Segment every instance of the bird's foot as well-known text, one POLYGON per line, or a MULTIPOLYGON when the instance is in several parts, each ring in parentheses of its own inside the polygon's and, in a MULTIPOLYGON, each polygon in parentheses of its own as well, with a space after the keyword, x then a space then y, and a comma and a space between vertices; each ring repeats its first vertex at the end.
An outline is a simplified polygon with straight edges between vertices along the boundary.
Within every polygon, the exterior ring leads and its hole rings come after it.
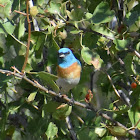
POLYGON ((71 94, 71 100, 67 103, 71 106, 75 105, 74 104, 74 100, 72 92, 71 94))

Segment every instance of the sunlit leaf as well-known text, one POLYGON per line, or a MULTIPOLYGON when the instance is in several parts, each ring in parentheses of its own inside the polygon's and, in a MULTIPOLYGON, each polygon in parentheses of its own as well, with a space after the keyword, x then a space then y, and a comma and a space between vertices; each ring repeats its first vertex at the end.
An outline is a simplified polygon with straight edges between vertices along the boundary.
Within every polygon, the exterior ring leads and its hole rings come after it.
POLYGON ((62 119, 63 120, 64 119, 71 114, 72 108, 72 106, 70 106, 67 104, 61 104, 61 105, 57 107, 55 112, 53 113, 53 117, 56 119, 61 120, 62 119))
POLYGON ((34 92, 29 95, 27 100, 29 101, 27 102, 30 102, 34 100, 36 96, 37 92, 34 92))
POLYGON ((47 135, 48 139, 52 139, 53 138, 57 135, 58 131, 58 127, 52 122, 50 122, 48 126, 47 131, 44 133, 47 135))
POLYGON ((114 33, 109 30, 106 26, 102 25, 93 25, 92 24, 91 29, 96 32, 111 38, 113 41, 115 37, 114 38, 114 33))
POLYGON ((5 6, 3 7, 2 5, 0 11, 0 15, 3 17, 9 17, 12 4, 13 3, 9 0, 1 0, 0 3, 1 4, 5 6))
POLYGON ((60 13, 60 4, 59 3, 51 2, 50 3, 50 7, 48 9, 49 12, 53 14, 57 14, 60 13))
POLYGON ((99 69, 101 67, 102 61, 100 58, 100 56, 95 52, 94 52, 87 47, 83 47, 81 51, 81 55, 83 59, 87 64, 91 65, 91 64, 96 68, 94 69, 99 69))
POLYGON ((101 137, 106 133, 106 129, 104 128, 98 127, 96 128, 95 129, 95 133, 99 135, 99 137, 101 137))
POLYGON ((70 13, 70 11, 66 11, 68 15, 71 20, 77 20, 75 21, 81 20, 84 14, 83 11, 82 11, 79 9, 72 9, 70 13))
POLYGON ((19 23, 18 37, 19 40, 24 34, 25 32, 25 17, 21 17, 19 23))
POLYGON ((4 30, 9 34, 12 34, 14 32, 15 26, 14 24, 13 26, 13 23, 7 19, 4 19, 6 20, 2 23, 0 23, 2 27, 3 25, 4 30))
POLYGON ((30 8, 30 12, 31 16, 35 17, 39 12, 37 6, 34 6, 30 8))
POLYGON ((97 55, 94 55, 93 51, 92 51, 87 47, 83 47, 81 51, 81 55, 83 59, 87 64, 91 65, 91 62, 93 58, 94 57, 97 55))
POLYGON ((113 41, 115 44, 116 45, 115 48, 120 51, 123 50, 127 50, 127 48, 131 41, 128 39, 126 39, 120 40, 117 39, 113 41))
POLYGON ((118 140, 116 137, 112 136, 105 136, 107 137, 103 137, 102 140, 118 140))
POLYGON ((93 16, 94 15, 90 13, 86 13, 86 15, 85 15, 87 19, 91 19, 93 16))
POLYGON ((112 135, 117 136, 126 136, 127 132, 128 131, 123 128, 119 126, 107 126, 107 127, 110 131, 112 135))

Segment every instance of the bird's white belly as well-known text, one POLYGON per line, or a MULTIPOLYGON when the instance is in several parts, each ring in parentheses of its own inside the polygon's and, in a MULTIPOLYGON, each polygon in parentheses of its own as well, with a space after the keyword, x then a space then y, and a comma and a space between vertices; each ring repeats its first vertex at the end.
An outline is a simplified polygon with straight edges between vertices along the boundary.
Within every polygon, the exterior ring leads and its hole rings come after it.
POLYGON ((60 87, 61 91, 59 92, 66 93, 67 92, 71 89, 76 85, 79 83, 80 78, 74 78, 76 79, 71 78, 65 79, 67 78, 59 78, 56 82, 59 87, 60 87))

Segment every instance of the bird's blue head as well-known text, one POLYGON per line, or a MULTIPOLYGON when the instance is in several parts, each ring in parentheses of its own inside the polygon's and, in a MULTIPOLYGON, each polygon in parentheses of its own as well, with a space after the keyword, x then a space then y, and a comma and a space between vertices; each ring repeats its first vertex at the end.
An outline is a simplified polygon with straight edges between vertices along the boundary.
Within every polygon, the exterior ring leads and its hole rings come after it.
POLYGON ((64 68, 68 67, 74 63, 76 62, 80 63, 75 57, 72 52, 69 48, 61 48, 58 52, 58 64, 59 66, 64 68))

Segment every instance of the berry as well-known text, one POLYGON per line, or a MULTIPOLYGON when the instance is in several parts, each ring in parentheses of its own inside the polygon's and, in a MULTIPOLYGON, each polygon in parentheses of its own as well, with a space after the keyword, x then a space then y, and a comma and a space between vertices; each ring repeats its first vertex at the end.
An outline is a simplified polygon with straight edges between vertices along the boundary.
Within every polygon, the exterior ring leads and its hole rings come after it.
POLYGON ((131 82, 131 88, 133 88, 133 89, 137 87, 137 85, 134 81, 132 84, 131 82))

